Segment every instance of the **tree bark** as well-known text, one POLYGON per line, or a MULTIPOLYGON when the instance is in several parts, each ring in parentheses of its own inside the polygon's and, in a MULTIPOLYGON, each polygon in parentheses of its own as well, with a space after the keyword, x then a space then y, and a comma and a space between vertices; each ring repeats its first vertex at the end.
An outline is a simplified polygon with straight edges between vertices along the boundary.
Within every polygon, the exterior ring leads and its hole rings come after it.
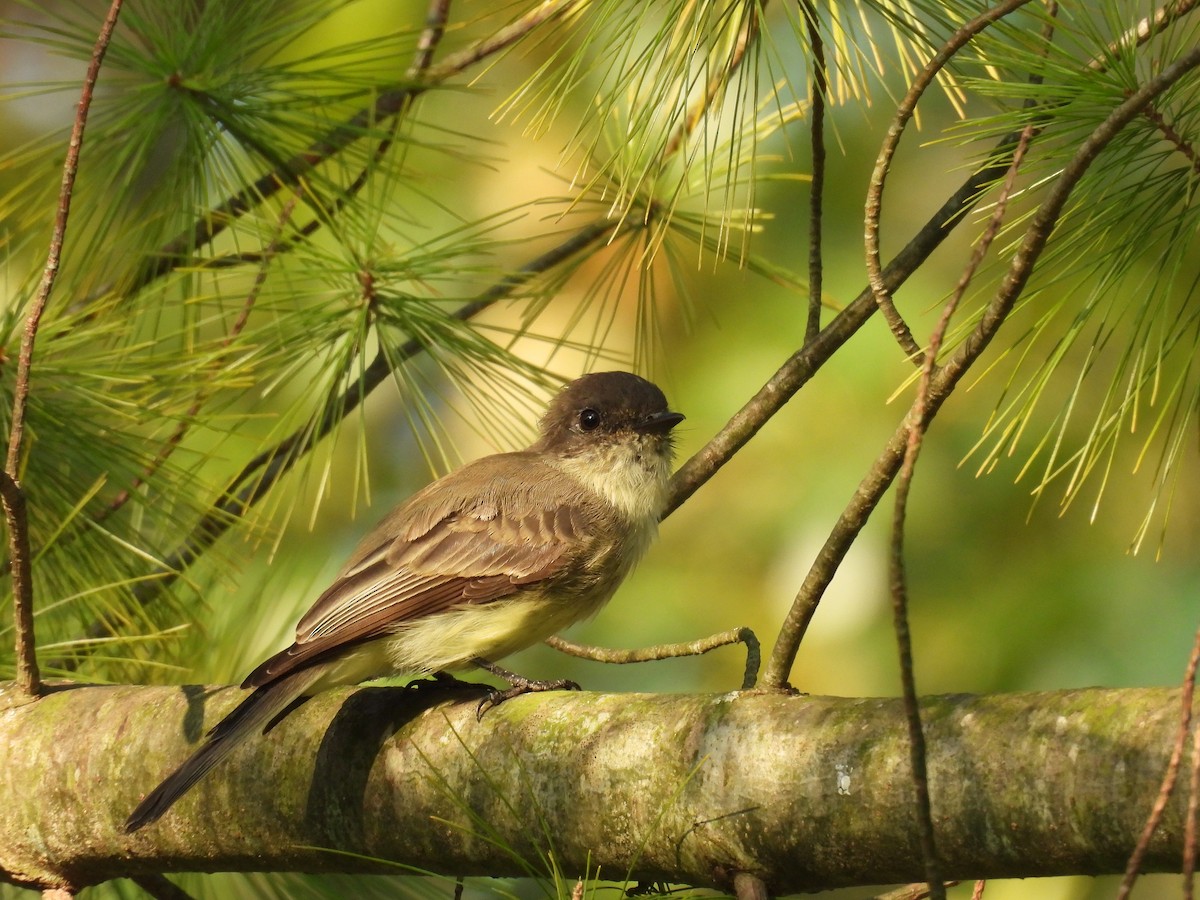
MULTIPOLYGON (((19 884, 76 889, 115 877, 177 871, 438 872, 452 875, 547 876, 552 863, 569 878, 588 875, 727 887, 740 872, 760 877, 774 894, 921 879, 903 714, 898 701, 747 693, 692 695, 557 693, 517 698, 475 720, 478 695, 370 687, 334 691, 311 700, 263 737, 248 741, 159 822, 127 837, 120 826, 139 798, 185 757, 206 730, 235 704, 242 692, 228 687, 59 686, 36 702, 23 702, 14 685, 4 685, 0 701, 0 874, 19 884)), ((923 701, 935 826, 947 877, 962 879, 1121 872, 1154 799, 1178 726, 1180 693, 1169 689, 1090 690, 1033 694, 929 697, 923 701)), ((1184 802, 1177 790, 1146 858, 1146 872, 1180 869, 1184 802)))

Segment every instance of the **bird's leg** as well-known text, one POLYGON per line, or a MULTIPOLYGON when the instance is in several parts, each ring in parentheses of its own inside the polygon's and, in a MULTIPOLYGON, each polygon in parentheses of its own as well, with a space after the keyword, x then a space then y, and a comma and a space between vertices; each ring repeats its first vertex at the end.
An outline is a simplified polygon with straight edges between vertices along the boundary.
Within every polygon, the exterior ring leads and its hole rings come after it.
POLYGON ((580 690, 580 686, 575 682, 567 679, 545 680, 532 680, 478 657, 471 660, 474 665, 508 682, 510 687, 503 690, 491 689, 488 695, 481 701, 477 710, 477 719, 481 720, 484 713, 508 700, 525 693, 558 690, 580 690))

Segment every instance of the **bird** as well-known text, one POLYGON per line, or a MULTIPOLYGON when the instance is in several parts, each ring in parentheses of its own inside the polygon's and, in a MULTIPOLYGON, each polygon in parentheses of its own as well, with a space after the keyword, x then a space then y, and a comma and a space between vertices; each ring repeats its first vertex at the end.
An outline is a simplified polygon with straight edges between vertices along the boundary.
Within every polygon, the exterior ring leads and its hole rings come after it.
POLYGON ((241 684, 250 694, 207 733, 199 747, 140 802, 123 825, 128 834, 154 822, 241 742, 272 727, 306 698, 330 688, 397 674, 430 675, 453 682, 450 672, 479 667, 510 682, 507 690, 492 689, 476 714, 525 692, 578 686, 571 682, 530 680, 499 667, 494 661, 539 642, 597 611, 608 601, 652 541, 667 500, 674 453, 674 429, 685 417, 671 410, 660 387, 630 372, 590 373, 567 383, 551 400, 539 422, 538 438, 525 450, 482 457, 429 484, 393 509, 359 544, 336 577, 297 624, 295 642, 254 669, 241 684))

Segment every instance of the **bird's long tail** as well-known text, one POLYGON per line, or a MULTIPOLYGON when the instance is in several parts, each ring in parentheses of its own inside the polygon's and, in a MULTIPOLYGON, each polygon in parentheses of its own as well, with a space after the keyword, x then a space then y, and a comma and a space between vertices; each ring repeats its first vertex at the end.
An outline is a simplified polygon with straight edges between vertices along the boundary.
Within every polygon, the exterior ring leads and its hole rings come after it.
POLYGON ((242 741, 267 727, 311 686, 324 672, 324 666, 316 665, 290 674, 257 688, 236 708, 209 731, 202 746, 142 800, 124 823, 124 830, 130 834, 157 820, 207 773, 233 751, 242 741))

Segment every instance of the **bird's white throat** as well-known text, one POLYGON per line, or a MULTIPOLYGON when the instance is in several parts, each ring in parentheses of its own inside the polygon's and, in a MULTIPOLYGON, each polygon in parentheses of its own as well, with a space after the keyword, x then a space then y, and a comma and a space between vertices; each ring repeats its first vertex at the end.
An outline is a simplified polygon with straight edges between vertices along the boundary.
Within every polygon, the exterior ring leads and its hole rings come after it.
POLYGON ((655 437, 644 436, 637 440, 608 442, 591 448, 585 453, 559 458, 556 463, 591 490, 603 497, 626 516, 630 522, 650 526, 652 532, 665 506, 671 471, 671 455, 655 437))

